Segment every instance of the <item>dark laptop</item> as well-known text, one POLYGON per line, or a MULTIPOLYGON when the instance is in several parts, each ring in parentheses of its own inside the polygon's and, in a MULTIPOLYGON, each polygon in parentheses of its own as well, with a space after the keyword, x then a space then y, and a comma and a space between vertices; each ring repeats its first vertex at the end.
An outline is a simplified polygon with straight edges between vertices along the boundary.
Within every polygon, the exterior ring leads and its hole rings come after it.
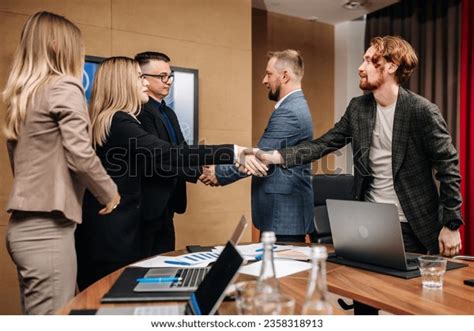
POLYGON ((328 199, 326 202, 331 230, 336 256, 349 260, 357 261, 404 271, 416 270, 417 266, 416 255, 405 254, 405 252, 399 217, 397 208, 394 204, 374 203, 368 202, 328 199))
MULTIPOLYGON (((181 275, 180 270, 189 270, 198 268, 179 268, 173 267, 167 268, 153 268, 127 267, 120 276, 111 288, 103 297, 100 302, 105 303, 132 302, 169 301, 184 301, 188 300, 191 294, 195 291, 209 269, 209 267, 203 268, 204 272, 199 272, 199 277, 192 281, 192 273, 185 277, 181 275), (179 278, 187 278, 191 276, 191 281, 184 281, 182 285, 186 284, 189 286, 181 286, 181 282, 178 284, 173 284, 173 288, 170 291, 171 283, 163 287, 157 284, 153 286, 140 286, 138 292, 136 278, 150 277, 156 273, 160 274, 160 269, 164 271, 159 277, 165 277, 169 276, 176 277, 179 272, 180 274, 179 278)), ((238 243, 247 226, 246 218, 243 215, 235 228, 231 238, 234 244, 238 243)))
POLYGON ((238 271, 244 260, 235 247, 233 243, 229 241, 215 263, 209 271, 197 289, 191 296, 186 305, 179 304, 167 305, 135 307, 111 308, 103 308, 99 309, 98 314, 142 314, 165 315, 178 315, 182 314, 193 315, 211 315, 215 313, 224 298, 227 287, 234 281, 238 274, 238 271))
MULTIPOLYGON (((145 274, 144 278, 175 278, 180 280, 175 282, 153 283, 138 283, 134 289, 135 292, 194 292, 203 280, 209 270, 209 267, 185 268, 178 268, 174 267, 166 268, 160 267, 162 268, 150 268, 148 272, 145 274)), ((242 216, 235 228, 231 237, 230 242, 236 245, 238 244, 247 226, 246 218, 242 216)), ((196 253, 199 254, 207 255, 211 254, 217 257, 217 253, 206 252, 196 253)))
MULTIPOLYGON (((407 279, 420 276, 417 263, 418 254, 406 254, 405 251, 397 207, 392 204, 374 203, 368 202, 326 199, 330 226, 336 255, 329 256, 328 261, 407 279)), ((455 269, 467 266, 466 264, 448 261, 447 270, 455 269)))

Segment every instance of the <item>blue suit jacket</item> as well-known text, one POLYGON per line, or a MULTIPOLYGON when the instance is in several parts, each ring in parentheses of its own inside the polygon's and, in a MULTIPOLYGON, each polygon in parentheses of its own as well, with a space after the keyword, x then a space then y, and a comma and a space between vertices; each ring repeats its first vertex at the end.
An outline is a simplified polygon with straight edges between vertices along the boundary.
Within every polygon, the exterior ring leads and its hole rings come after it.
MULTIPOLYGON (((310 164, 287 169, 271 166, 267 177, 252 177, 252 216, 254 225, 261 231, 273 231, 278 235, 299 235, 314 232, 313 215, 313 193, 311 181, 311 171, 310 164)), ((272 114, 263 135, 258 144, 258 148, 266 150, 274 150, 294 146, 304 141, 311 141, 313 136, 312 120, 307 103, 302 91, 297 91, 287 97, 272 114)), ((220 185, 225 185, 245 177, 233 166, 216 166, 216 175, 220 185)))

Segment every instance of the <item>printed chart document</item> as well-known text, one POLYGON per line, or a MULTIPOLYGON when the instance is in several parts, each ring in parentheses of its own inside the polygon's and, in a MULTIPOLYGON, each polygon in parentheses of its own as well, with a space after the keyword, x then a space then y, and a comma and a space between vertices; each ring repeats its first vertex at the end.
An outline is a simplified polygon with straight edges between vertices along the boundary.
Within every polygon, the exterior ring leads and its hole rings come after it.
MULTIPOLYGON (((290 259, 274 259, 275 270, 277 278, 281 278, 303 271, 313 268, 311 263, 292 260, 290 259)), ((262 261, 243 266, 239 269, 239 273, 259 277, 261 268, 262 261)))
POLYGON ((175 257, 167 256, 157 256, 141 261, 135 263, 130 266, 135 267, 150 268, 171 267, 188 268, 205 267, 216 260, 216 258, 211 258, 203 259, 199 261, 193 261, 187 262, 187 260, 183 260, 183 255, 175 257))
MULTIPOLYGON (((178 267, 182 268, 191 267, 206 267, 211 263, 216 261, 224 246, 217 246, 210 252, 201 252, 189 253, 178 256, 157 256, 132 264, 133 267, 153 268, 164 267, 178 267)), ((304 261, 310 260, 311 248, 287 245, 274 245, 274 254, 275 260, 280 259, 288 259, 304 261)), ((248 260, 257 260, 263 256, 263 247, 261 243, 254 244, 237 246, 238 252, 248 260)))

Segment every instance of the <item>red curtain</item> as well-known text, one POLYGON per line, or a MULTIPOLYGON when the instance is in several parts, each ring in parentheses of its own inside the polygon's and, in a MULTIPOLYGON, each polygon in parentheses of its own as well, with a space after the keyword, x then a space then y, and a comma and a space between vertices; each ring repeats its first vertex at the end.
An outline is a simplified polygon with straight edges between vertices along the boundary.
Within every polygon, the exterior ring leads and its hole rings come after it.
POLYGON ((470 0, 463 0, 462 5, 461 38, 460 85, 460 167, 462 179, 463 212, 465 224, 462 234, 464 238, 464 254, 474 255, 474 154, 474 113, 474 72, 474 1, 470 0))

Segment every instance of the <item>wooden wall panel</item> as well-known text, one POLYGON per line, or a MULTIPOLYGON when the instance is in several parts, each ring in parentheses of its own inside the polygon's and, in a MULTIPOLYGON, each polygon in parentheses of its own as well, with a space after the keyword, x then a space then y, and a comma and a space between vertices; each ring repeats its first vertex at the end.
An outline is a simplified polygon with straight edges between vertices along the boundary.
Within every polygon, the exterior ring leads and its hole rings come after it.
POLYGON ((159 1, 153 0, 141 0, 139 7, 135 1, 123 0, 112 0, 113 16, 112 26, 115 30, 135 32, 146 35, 160 36, 169 39, 185 40, 200 44, 210 44, 234 48, 251 50, 251 40, 247 37, 251 35, 250 15, 250 0, 244 0, 163 0, 159 1))
POLYGON ((103 57, 110 57, 112 54, 112 33, 111 29, 107 28, 93 26, 89 25, 79 24, 78 25, 82 32, 85 48, 85 54, 88 55, 103 57))
POLYGON ((62 15, 75 22, 93 26, 111 28, 111 0, 70 0, 66 1, 46 0, 2 0, 0 4, 0 11, 29 16, 39 11, 50 11, 62 15))

